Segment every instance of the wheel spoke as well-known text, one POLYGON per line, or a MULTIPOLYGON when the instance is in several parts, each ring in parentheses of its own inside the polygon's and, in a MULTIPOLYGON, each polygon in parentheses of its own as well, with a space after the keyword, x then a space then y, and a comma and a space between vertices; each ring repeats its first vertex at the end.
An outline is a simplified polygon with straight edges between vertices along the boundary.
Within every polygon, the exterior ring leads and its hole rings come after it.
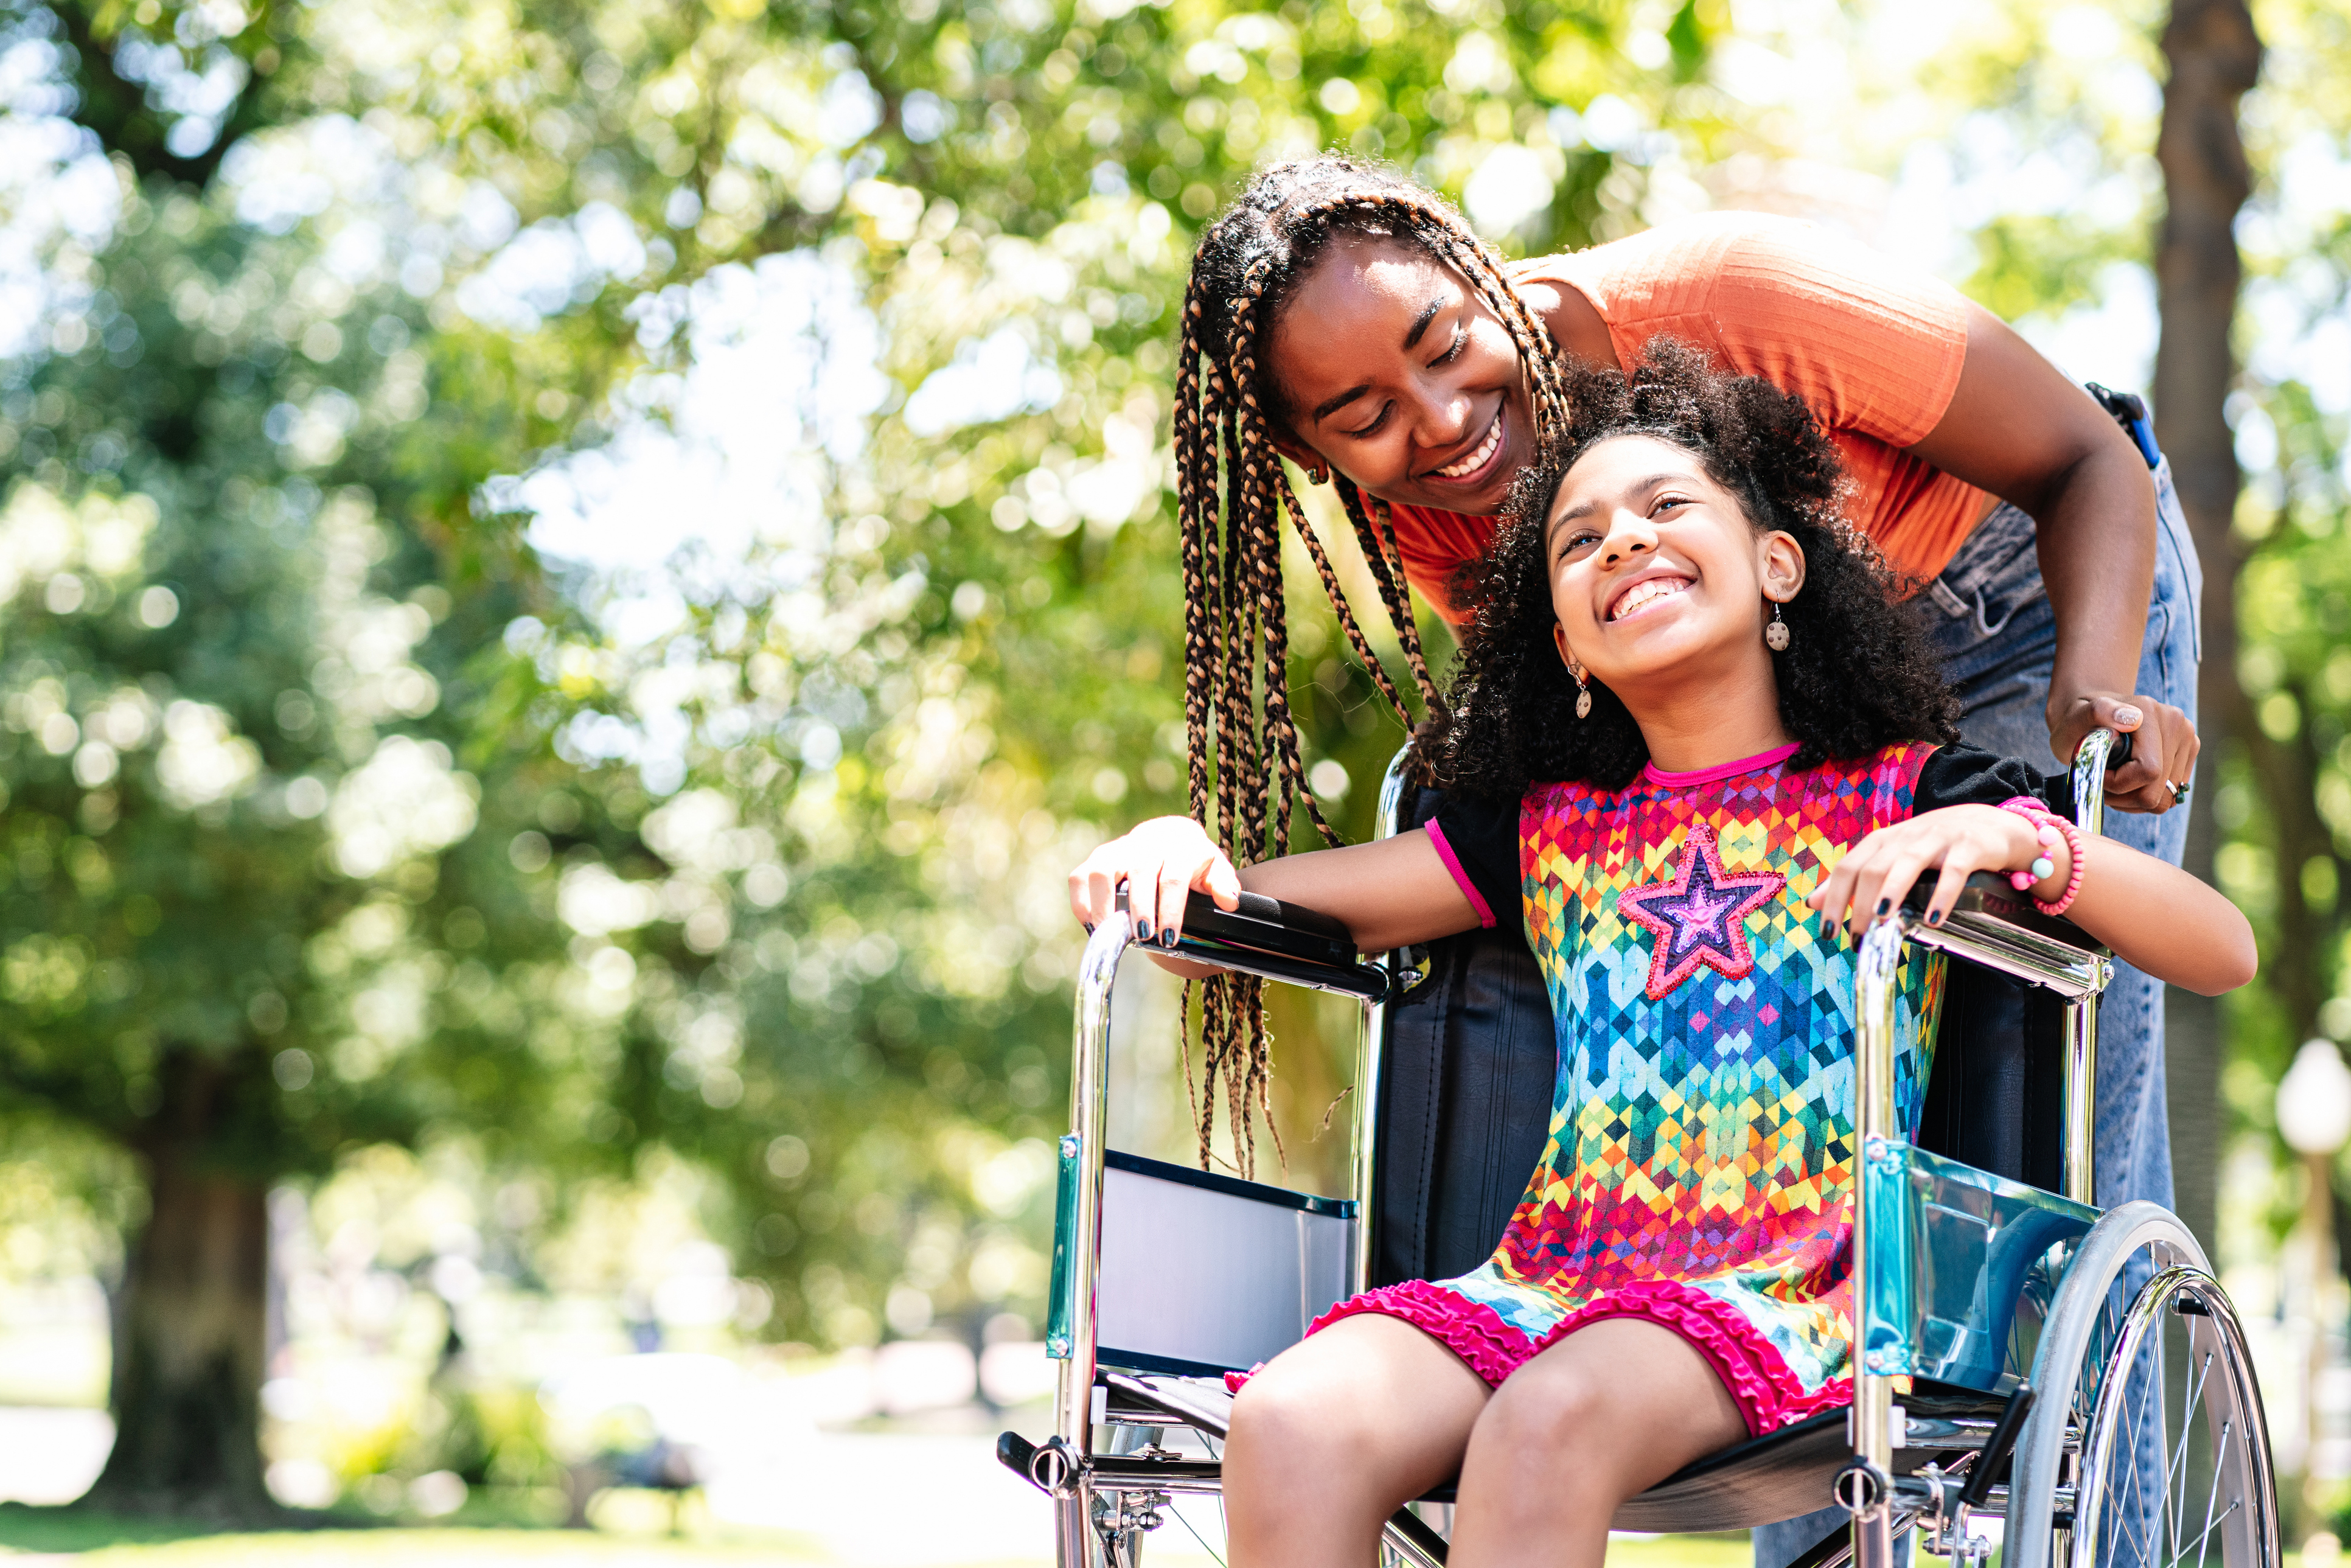
POLYGON ((2224 1420, 2216 1447, 2216 1457, 2204 1527, 2197 1541, 2199 1568, 2202 1568, 2211 1532, 2220 1520, 2225 1520, 2238 1506, 2238 1500, 2232 1500, 2229 1509, 2215 1519, 2213 1512, 2225 1467, 2220 1460, 2220 1451, 2226 1448, 2234 1423, 2224 1420))
POLYGON ((2184 1395, 2174 1458, 2167 1471, 2165 1490, 2168 1499, 2176 1499, 2177 1507, 2170 1511, 2170 1533, 2175 1545, 2179 1542, 2184 1526, 2186 1466, 2194 1428, 2193 1421, 2215 1354, 2207 1349, 2199 1364, 2194 1365, 2184 1395))
POLYGON ((2211 1532, 2220 1525, 2241 1506, 2241 1500, 2232 1500, 2230 1505, 2217 1516, 2209 1520, 2204 1530, 2195 1543, 2198 1549, 2198 1562, 2200 1566, 2205 1562, 2211 1532))

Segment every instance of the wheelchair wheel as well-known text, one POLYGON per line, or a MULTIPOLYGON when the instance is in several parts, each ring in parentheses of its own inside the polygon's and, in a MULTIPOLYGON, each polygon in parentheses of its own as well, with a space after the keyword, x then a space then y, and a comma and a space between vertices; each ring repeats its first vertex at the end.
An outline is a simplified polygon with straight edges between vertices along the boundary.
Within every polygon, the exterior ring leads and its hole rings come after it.
POLYGON ((2020 1439, 2010 1488, 2005 1562, 2009 1568, 2275 1568, 2280 1560, 2273 1476, 2257 1384, 2237 1317, 2193 1239, 2168 1210, 2136 1202, 2110 1211, 2084 1240, 2051 1309, 2036 1363, 2034 1385, 2044 1391, 2020 1439))

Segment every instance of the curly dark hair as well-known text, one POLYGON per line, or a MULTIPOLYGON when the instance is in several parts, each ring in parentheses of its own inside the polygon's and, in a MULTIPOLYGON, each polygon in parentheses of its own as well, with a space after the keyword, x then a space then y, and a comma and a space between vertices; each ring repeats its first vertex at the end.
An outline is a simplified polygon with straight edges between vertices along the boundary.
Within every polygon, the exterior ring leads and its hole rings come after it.
POLYGON ((1686 450, 1737 500, 1754 528, 1785 530, 1801 545, 1808 567, 1802 592, 1782 607, 1791 643, 1772 658, 1782 721, 1799 742, 1794 767, 1863 756, 1904 740, 1956 741, 1958 706, 1927 643, 1914 602, 1906 602, 1874 547, 1844 519, 1844 475, 1834 450, 1801 400, 1762 380, 1719 371, 1698 350, 1672 340, 1656 340, 1633 372, 1573 364, 1566 369, 1566 427, 1518 477, 1492 552, 1461 574, 1474 612, 1449 693, 1450 718, 1434 728, 1428 767, 1442 788, 1490 800, 1516 800, 1534 781, 1587 781, 1611 790, 1628 785, 1650 757, 1642 731, 1618 696, 1593 679, 1590 716, 1575 717, 1576 685, 1557 653, 1543 525, 1566 474, 1596 442, 1623 434, 1647 435, 1686 450))

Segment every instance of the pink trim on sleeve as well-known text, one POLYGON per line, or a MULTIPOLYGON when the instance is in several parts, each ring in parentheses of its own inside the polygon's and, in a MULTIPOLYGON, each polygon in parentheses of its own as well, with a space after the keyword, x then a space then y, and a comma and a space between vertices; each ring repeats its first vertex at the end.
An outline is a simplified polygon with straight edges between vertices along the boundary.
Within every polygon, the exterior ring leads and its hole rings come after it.
POLYGON ((1492 929, 1497 924, 1496 915, 1463 868, 1437 821, 1433 817, 1423 828, 1447 870, 1479 917, 1481 927, 1492 929))

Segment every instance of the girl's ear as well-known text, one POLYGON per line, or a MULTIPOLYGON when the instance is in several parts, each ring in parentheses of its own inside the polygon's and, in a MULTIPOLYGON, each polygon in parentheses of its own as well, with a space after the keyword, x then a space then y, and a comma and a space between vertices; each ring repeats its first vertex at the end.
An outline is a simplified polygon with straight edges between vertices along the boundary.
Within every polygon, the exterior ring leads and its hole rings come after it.
POLYGON ((1567 636, 1563 624, 1555 621, 1553 630, 1555 645, 1562 662, 1573 676, 1580 681, 1584 678, 1585 671, 1573 653, 1567 640, 1567 636))
POLYGON ((1801 591, 1806 576, 1806 560, 1801 545, 1792 535, 1776 529, 1761 538, 1759 567, 1764 598, 1782 604, 1793 600, 1801 591))

